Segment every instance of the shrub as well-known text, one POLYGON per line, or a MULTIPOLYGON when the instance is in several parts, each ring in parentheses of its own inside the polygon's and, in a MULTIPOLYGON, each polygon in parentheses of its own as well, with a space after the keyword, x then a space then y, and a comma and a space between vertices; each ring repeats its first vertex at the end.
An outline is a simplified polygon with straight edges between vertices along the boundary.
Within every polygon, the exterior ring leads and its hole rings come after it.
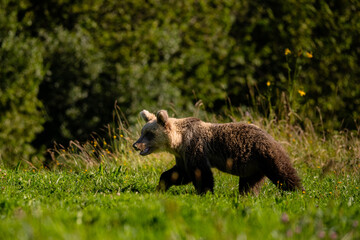
POLYGON ((26 38, 21 34, 17 36, 14 31, 10 31, 8 35, 2 38, 0 44, 0 119, 0 163, 10 166, 16 165, 22 159, 30 160, 37 152, 31 145, 37 133, 41 132, 44 119, 43 105, 37 98, 39 87, 44 75, 44 68, 42 56, 42 47, 36 39, 26 38))
MULTIPOLYGON (((209 112, 224 113, 231 106, 243 110, 254 109, 263 116, 280 119, 288 119, 302 123, 308 119, 322 126, 314 126, 318 130, 347 128, 356 129, 360 120, 360 85, 356 83, 360 76, 358 65, 360 52, 359 40, 360 34, 360 1, 317 1, 297 0, 275 1, 199 0, 177 1, 112 0, 80 1, 2 1, 0 13, 1 39, 11 38, 10 29, 14 32, 13 37, 20 45, 33 44, 25 59, 30 59, 38 48, 44 47, 42 67, 47 69, 45 79, 41 84, 38 97, 44 105, 47 115, 44 131, 36 137, 35 146, 51 145, 54 140, 64 143, 71 139, 84 140, 93 131, 112 121, 114 101, 133 124, 139 111, 145 108, 153 111, 162 108, 170 109, 170 115, 179 112, 189 116, 199 105, 209 112), (307 53, 311 54, 313 58, 298 58, 307 53), (287 48, 293 53, 286 57, 284 52, 287 48), (289 119, 289 113, 298 117, 289 119)), ((27 71, 28 79, 38 79, 37 71, 27 71)), ((3 73, 11 71, 11 65, 4 63, 3 73)), ((14 44, 13 51, 18 51, 14 44)))
POLYGON ((99 75, 102 71, 103 65, 102 53, 94 45, 91 37, 89 33, 79 28, 71 31, 58 26, 53 32, 40 32, 41 37, 45 48, 44 59, 47 64, 48 69, 44 79, 40 86, 39 99, 43 102, 47 115, 46 121, 44 125, 44 131, 38 135, 36 142, 37 145, 45 144, 52 147, 54 141, 62 142, 66 139, 72 139, 77 138, 80 140, 97 128, 103 125, 101 117, 105 103, 102 95, 106 96, 106 92, 102 84, 99 80, 99 75))

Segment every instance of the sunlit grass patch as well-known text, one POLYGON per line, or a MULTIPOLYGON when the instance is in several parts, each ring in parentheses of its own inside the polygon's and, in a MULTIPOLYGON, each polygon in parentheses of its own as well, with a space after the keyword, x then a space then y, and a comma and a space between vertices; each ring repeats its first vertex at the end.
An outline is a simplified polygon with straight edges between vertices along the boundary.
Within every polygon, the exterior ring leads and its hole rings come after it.
POLYGON ((360 181, 358 176, 331 173, 321 178, 321 173, 309 169, 303 172, 303 182, 307 192, 281 192, 271 182, 266 181, 258 196, 251 195, 239 196, 237 190, 237 178, 215 171, 216 182, 214 194, 209 193, 203 196, 196 195, 192 185, 173 187, 166 193, 155 193, 155 189, 160 173, 148 168, 115 168, 102 171, 91 169, 85 172, 53 171, 42 170, 37 172, 27 171, 1 170, 0 216, 2 220, 0 224, 3 239, 24 238, 34 237, 38 239, 50 238, 61 239, 68 235, 78 239, 96 238, 107 239, 115 238, 126 239, 157 239, 184 238, 229 239, 244 237, 251 239, 282 239, 291 238, 306 239, 336 236, 340 238, 347 237, 354 239, 358 238, 360 233, 358 223, 360 209, 357 203, 360 196, 358 188, 360 181))

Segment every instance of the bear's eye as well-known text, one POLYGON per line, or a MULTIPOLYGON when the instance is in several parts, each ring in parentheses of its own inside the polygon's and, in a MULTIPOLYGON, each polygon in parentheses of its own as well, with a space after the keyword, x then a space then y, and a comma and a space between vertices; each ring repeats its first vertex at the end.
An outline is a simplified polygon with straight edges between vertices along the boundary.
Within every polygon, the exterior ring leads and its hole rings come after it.
POLYGON ((146 132, 145 137, 149 140, 150 140, 154 139, 155 135, 153 132, 146 132))

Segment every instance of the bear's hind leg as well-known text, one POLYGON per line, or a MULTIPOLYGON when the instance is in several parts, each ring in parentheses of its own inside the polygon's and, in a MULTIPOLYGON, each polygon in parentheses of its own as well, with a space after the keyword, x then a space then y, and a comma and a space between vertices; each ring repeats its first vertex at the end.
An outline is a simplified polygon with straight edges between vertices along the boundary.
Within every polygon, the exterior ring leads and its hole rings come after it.
POLYGON ((264 175, 262 174, 258 174, 248 177, 240 177, 239 182, 239 193, 242 195, 244 195, 251 192, 255 194, 255 195, 259 195, 258 194, 262 185, 264 181, 264 175))
POLYGON ((266 173, 266 175, 276 186, 282 190, 289 191, 294 191, 297 189, 302 189, 301 180, 297 174, 296 170, 289 164, 285 167, 287 168, 282 168, 278 169, 274 168, 266 173))

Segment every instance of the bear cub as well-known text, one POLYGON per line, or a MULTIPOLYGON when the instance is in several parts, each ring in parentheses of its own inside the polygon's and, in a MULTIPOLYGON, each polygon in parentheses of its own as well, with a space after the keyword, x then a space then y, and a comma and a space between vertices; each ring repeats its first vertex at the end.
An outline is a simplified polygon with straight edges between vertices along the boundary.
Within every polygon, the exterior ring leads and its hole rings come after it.
POLYGON ((192 182, 198 194, 202 194, 208 191, 213 192, 214 180, 211 168, 215 168, 227 173, 239 176, 239 191, 241 195, 251 192, 257 194, 266 175, 279 189, 292 191, 301 188, 301 181, 288 156, 280 144, 273 139, 269 134, 252 124, 236 123, 228 123, 222 124, 208 123, 192 117, 179 119, 175 118, 170 118, 165 110, 161 110, 155 115, 143 109, 140 114, 146 122, 141 131, 141 137, 132 145, 136 150, 140 151, 140 155, 144 156, 155 152, 166 151, 175 155, 176 163, 174 167, 162 173, 157 190, 165 191, 174 185, 182 185, 192 182))

